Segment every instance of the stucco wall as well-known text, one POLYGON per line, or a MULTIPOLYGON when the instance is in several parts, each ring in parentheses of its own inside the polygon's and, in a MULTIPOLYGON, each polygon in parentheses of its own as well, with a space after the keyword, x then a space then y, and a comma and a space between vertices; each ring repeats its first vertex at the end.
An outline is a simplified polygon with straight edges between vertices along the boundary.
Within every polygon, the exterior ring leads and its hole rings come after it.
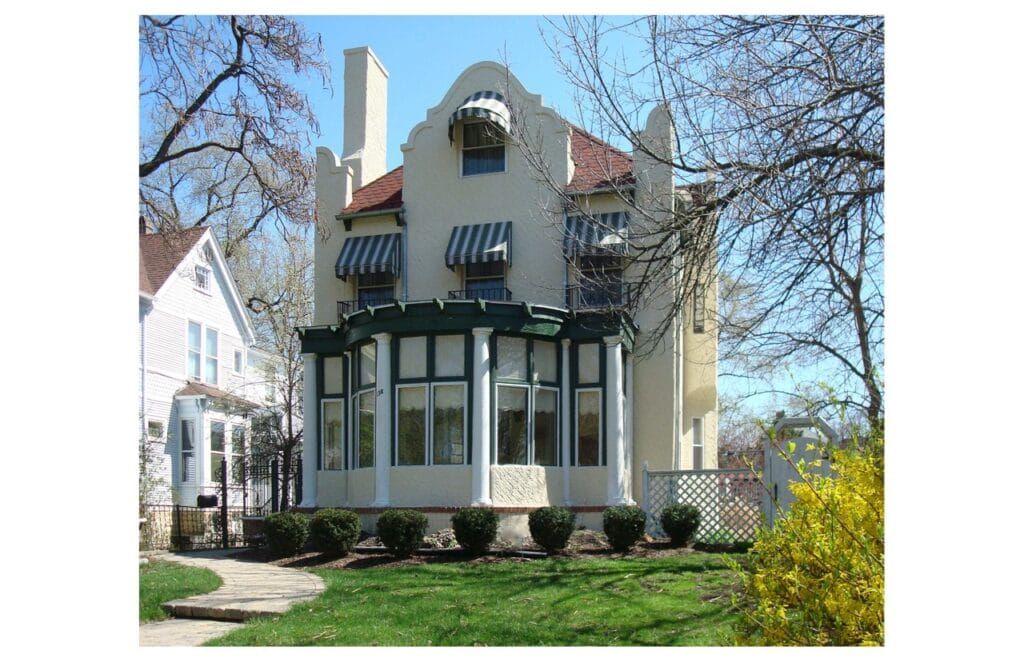
POLYGON ((317 504, 321 507, 341 507, 347 505, 347 493, 349 477, 356 472, 336 471, 317 471, 317 504))
POLYGON ((562 493, 561 468, 553 467, 505 465, 491 465, 491 497, 495 506, 541 506, 562 503, 562 493))
POLYGON ((471 498, 471 468, 467 466, 402 466, 391 468, 390 479, 390 503, 394 506, 442 506, 469 505, 471 498))

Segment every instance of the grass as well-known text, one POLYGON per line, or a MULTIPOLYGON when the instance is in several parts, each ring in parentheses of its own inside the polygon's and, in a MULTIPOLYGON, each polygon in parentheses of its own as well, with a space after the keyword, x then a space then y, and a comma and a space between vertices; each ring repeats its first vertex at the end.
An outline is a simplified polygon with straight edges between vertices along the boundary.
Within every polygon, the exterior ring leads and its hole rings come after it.
POLYGON ((221 578, 209 569, 186 566, 177 563, 165 561, 152 561, 147 564, 139 566, 139 617, 140 623, 166 619, 169 615, 160 607, 164 602, 210 592, 220 587, 222 583, 221 578))
POLYGON ((613 558, 576 560, 550 559, 522 562, 429 564, 387 568, 314 570, 324 579, 328 589, 313 602, 297 605, 281 617, 257 620, 210 643, 214 645, 380 645, 384 646, 555 645, 730 645, 738 615, 731 610, 728 590, 734 580, 721 555, 695 553, 687 555, 645 559, 613 558))

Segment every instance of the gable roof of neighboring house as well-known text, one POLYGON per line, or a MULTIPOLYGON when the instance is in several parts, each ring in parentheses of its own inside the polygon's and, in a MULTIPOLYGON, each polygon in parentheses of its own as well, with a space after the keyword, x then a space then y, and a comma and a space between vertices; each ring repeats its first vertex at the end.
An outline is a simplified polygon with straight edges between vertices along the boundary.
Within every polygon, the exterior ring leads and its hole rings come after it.
POLYGON ((182 396, 200 396, 207 397, 223 401, 233 406, 243 408, 259 408, 260 405, 218 388, 208 385, 191 381, 187 381, 185 386, 180 389, 175 393, 175 397, 182 396))
POLYGON ((139 283, 140 291, 152 296, 155 295, 208 229, 203 226, 175 232, 139 235, 139 283))
MULTIPOLYGON (((633 157, 570 123, 572 132, 571 153, 575 166, 575 172, 572 180, 567 187, 567 192, 577 193, 633 184, 633 157)), ((403 205, 403 166, 399 166, 354 192, 351 203, 340 211, 341 215, 359 214, 368 212, 398 209, 403 205)))

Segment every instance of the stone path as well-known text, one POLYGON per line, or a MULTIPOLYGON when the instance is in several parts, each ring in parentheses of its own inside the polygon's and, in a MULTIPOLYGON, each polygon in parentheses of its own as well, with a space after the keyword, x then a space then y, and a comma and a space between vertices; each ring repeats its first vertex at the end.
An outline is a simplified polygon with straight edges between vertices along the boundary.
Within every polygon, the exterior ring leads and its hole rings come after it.
POLYGON ((260 616, 271 616, 283 613, 295 603, 312 599, 325 589, 323 580, 313 574, 263 563, 227 558, 234 549, 203 552, 160 554, 160 559, 210 569, 220 576, 223 582, 221 587, 210 593, 165 603, 175 619, 140 625, 140 644, 144 646, 195 646, 241 626, 242 622, 260 616))

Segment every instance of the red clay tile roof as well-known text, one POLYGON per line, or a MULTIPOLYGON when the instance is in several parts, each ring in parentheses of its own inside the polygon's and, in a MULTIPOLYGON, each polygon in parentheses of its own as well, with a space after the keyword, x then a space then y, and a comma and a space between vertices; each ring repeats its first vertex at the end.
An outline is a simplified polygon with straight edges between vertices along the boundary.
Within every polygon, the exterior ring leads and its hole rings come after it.
MULTIPOLYGON (((581 192, 632 184, 634 180, 632 172, 633 164, 631 156, 615 148, 580 128, 570 124, 572 131, 572 157, 575 163, 574 177, 567 187, 567 192, 581 192)), ((339 213, 344 215, 401 208, 403 200, 403 167, 399 166, 354 192, 351 203, 339 213)))
POLYGON ((632 184, 634 180, 633 175, 633 161, 631 156, 613 147, 577 126, 570 124, 572 135, 571 155, 575 164, 574 177, 567 187, 568 192, 581 192, 632 184))
POLYGON ((355 191, 351 202, 346 208, 342 210, 340 214, 350 214, 400 208, 402 203, 403 167, 400 166, 355 191))
POLYGON ((180 231, 155 234, 139 234, 139 290, 150 295, 155 295, 207 229, 206 227, 198 227, 180 231))

